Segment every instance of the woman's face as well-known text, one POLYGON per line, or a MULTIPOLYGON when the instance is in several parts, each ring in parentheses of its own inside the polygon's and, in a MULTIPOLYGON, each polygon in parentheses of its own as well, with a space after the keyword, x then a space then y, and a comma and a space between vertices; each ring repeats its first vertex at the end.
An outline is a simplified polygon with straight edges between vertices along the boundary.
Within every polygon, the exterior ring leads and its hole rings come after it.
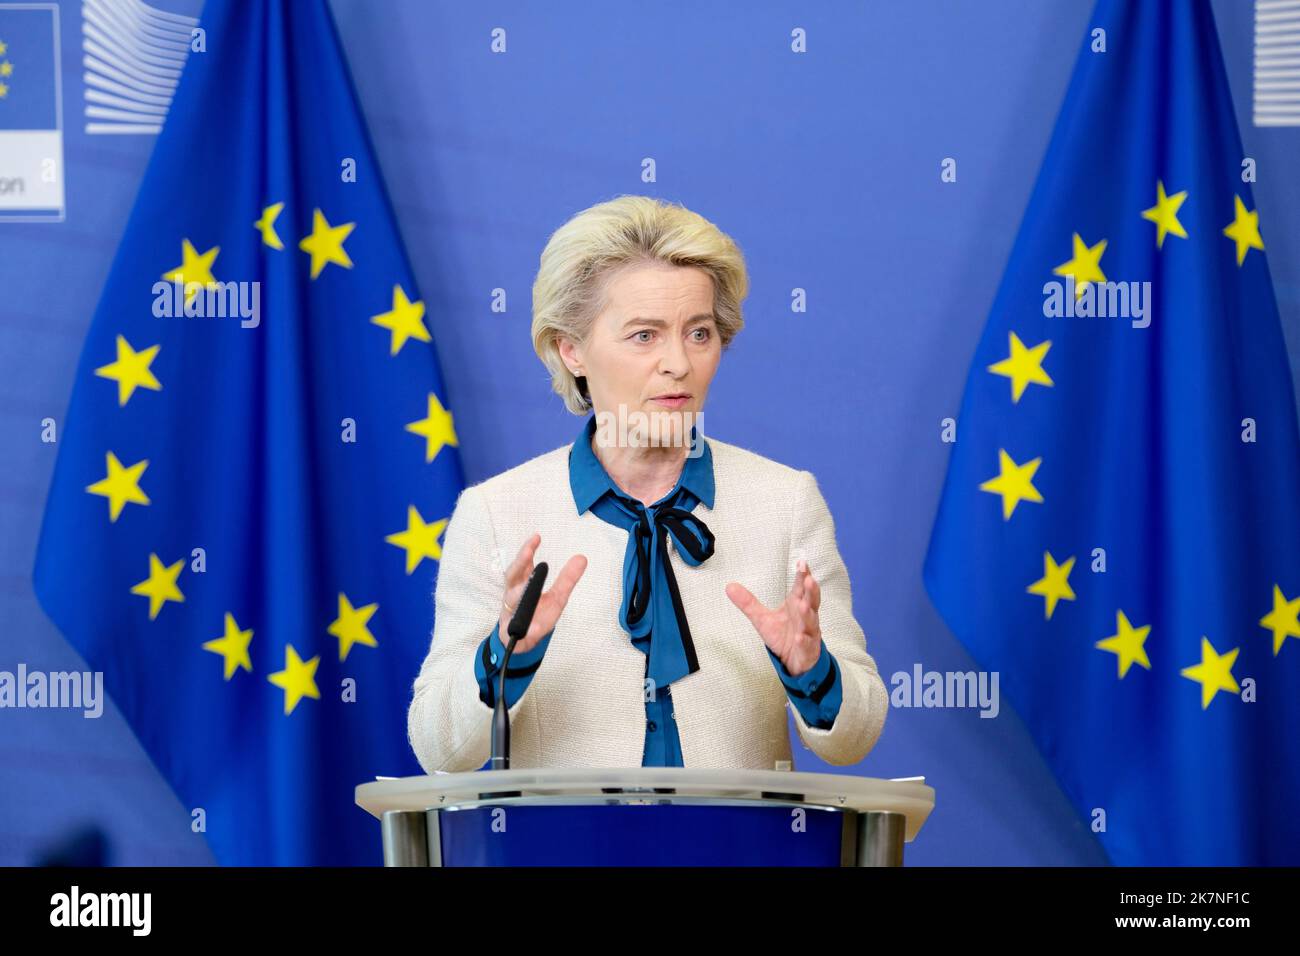
POLYGON ((713 315, 713 282, 703 269, 659 263, 624 267, 609 280, 607 306, 594 320, 586 343, 560 342, 561 353, 569 367, 585 375, 595 411, 617 416, 622 405, 629 415, 637 411, 650 418, 669 416, 688 429, 703 406, 721 356, 721 343, 713 315))

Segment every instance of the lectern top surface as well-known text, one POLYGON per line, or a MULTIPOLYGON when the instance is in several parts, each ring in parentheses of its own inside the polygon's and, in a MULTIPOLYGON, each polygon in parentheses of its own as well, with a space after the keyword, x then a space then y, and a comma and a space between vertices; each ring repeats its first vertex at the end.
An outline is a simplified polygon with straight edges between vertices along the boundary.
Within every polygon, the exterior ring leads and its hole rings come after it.
POLYGON ((646 797, 658 802, 679 798, 693 802, 726 802, 743 801, 795 803, 834 810, 899 812, 906 817, 905 840, 912 841, 934 806, 934 789, 917 780, 889 780, 844 774, 762 770, 639 767, 635 768, 539 768, 476 771, 378 780, 356 787, 356 804, 377 817, 394 810, 450 809, 508 801, 583 803, 646 797))

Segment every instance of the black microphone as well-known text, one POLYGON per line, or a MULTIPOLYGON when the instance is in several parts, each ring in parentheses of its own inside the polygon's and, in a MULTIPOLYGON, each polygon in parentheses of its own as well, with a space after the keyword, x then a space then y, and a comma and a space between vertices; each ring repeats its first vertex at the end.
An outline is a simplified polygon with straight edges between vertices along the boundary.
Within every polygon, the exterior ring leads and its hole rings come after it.
POLYGON ((506 675, 510 659, 517 642, 526 635, 534 615, 548 572, 548 566, 544 561, 536 565, 526 585, 518 605, 507 627, 508 641, 501 666, 498 689, 493 716, 492 746, 490 768, 495 769, 509 769, 510 729, 505 687, 506 675))

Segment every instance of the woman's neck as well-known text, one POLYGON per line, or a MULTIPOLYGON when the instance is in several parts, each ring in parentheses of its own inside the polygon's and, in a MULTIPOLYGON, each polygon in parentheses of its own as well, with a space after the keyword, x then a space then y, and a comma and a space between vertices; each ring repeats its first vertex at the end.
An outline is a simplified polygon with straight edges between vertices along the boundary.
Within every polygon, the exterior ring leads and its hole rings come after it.
POLYGON ((686 449, 672 445, 638 447, 600 446, 594 434, 591 439, 591 446, 601 464, 619 488, 648 507, 669 493, 679 480, 686 461, 686 449))

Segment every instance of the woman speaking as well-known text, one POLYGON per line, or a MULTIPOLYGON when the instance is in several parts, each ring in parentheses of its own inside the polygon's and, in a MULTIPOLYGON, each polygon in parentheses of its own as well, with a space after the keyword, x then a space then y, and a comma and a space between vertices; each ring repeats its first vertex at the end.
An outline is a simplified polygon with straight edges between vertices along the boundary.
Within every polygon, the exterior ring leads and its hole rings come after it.
POLYGON ((532 342, 569 410, 587 418, 576 440, 462 491, 447 528, 435 590, 435 623, 430 650, 416 679, 407 721, 410 742, 425 772, 475 770, 487 762, 507 626, 536 562, 547 561, 553 576, 504 674, 513 768, 667 766, 770 769, 792 757, 785 707, 788 702, 803 743, 831 765, 856 764, 873 748, 886 718, 888 695, 852 611, 850 581, 837 549, 832 517, 813 475, 702 434, 702 410, 722 354, 743 326, 741 303, 749 290, 744 260, 736 244, 709 221, 683 207, 641 196, 623 196, 580 212, 553 234, 542 253, 533 293, 532 342))

